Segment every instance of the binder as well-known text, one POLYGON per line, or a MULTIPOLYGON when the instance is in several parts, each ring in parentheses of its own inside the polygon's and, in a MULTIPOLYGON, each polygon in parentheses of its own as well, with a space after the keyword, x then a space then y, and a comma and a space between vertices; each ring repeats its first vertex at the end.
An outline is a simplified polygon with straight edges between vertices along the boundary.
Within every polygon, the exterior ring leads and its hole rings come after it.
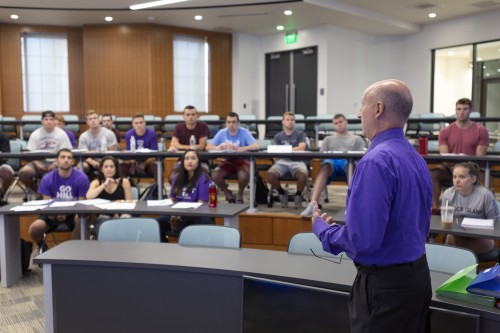
POLYGON ((466 289, 476 276, 475 270, 478 264, 474 264, 458 272, 446 281, 436 290, 436 295, 449 298, 490 307, 494 307, 496 301, 494 297, 474 294, 470 293, 466 289))
POLYGON ((495 266, 487 269, 480 272, 467 288, 467 291, 474 294, 489 296, 494 297, 500 299, 500 265, 495 266))

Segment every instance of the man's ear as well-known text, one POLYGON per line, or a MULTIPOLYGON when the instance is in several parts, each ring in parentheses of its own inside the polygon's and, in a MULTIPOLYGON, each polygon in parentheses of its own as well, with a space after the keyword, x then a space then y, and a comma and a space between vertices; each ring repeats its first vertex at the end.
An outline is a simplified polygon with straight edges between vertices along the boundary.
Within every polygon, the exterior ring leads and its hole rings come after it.
POLYGON ((382 101, 378 101, 376 104, 376 112, 375 117, 378 118, 382 116, 384 114, 385 110, 385 106, 383 102, 382 101))

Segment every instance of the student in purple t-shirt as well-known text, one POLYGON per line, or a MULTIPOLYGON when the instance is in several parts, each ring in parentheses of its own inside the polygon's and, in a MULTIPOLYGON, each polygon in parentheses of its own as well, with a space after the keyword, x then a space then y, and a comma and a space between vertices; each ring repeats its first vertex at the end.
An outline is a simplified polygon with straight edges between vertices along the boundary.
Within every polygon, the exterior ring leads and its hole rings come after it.
POLYGON ((66 123, 64 118, 62 115, 58 114, 57 114, 55 118, 55 122, 56 126, 60 128, 65 131, 68 137, 73 148, 76 148, 77 146, 76 140, 75 136, 73 132, 65 128, 66 123))
MULTIPOLYGON (((178 172, 175 176, 172 183, 169 198, 179 202, 208 202, 209 193, 210 177, 204 168, 201 166, 199 154, 196 150, 188 150, 181 156, 181 166, 178 172)), ((198 224, 213 224, 213 219, 210 217, 162 216, 157 219, 161 230, 162 241, 166 240, 169 234, 178 235, 182 229, 189 225, 198 224)))
MULTIPOLYGON (((73 153, 68 149, 65 148, 58 151, 56 158, 57 169, 46 174, 42 179, 37 192, 45 199, 54 199, 58 201, 84 200, 89 187, 89 179, 84 173, 73 167, 74 161, 73 153)), ((79 217, 75 214, 47 215, 41 214, 31 225, 28 232, 31 238, 38 246, 38 255, 47 249, 46 244, 43 242, 44 238, 44 234, 52 231, 57 228, 60 224, 65 223, 72 231, 72 239, 80 239, 80 222, 79 217)))
MULTIPOLYGON (((132 123, 133 128, 127 131, 125 138, 126 142, 126 150, 131 150, 130 141, 133 136, 135 140, 136 149, 143 149, 158 150, 158 138, 156 132, 146 127, 146 122, 142 114, 138 113, 133 116, 132 123)), ((122 161, 120 164, 120 175, 122 178, 126 178, 130 175, 134 175, 138 173, 147 174, 153 176, 156 181, 157 175, 157 164, 156 160, 153 156, 152 158, 146 158, 122 161)))

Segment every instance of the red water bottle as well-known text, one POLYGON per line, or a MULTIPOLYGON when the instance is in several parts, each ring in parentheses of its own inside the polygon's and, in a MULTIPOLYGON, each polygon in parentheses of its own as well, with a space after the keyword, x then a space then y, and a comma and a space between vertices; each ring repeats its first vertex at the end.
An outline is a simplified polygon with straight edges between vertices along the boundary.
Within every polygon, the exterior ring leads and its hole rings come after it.
POLYGON ((419 151, 420 155, 427 155, 428 153, 428 138, 426 137, 420 137, 419 140, 419 151))
POLYGON ((209 207, 213 208, 217 207, 217 190, 216 186, 214 182, 212 182, 209 186, 209 207))

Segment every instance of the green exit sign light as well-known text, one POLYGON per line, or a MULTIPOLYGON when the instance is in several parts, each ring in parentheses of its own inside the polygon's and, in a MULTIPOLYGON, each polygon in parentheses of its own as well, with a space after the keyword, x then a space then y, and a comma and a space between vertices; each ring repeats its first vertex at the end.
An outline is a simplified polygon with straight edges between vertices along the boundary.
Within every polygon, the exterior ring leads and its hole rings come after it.
POLYGON ((295 32, 293 33, 289 33, 285 35, 285 40, 286 44, 292 44, 297 42, 297 33, 295 32))

